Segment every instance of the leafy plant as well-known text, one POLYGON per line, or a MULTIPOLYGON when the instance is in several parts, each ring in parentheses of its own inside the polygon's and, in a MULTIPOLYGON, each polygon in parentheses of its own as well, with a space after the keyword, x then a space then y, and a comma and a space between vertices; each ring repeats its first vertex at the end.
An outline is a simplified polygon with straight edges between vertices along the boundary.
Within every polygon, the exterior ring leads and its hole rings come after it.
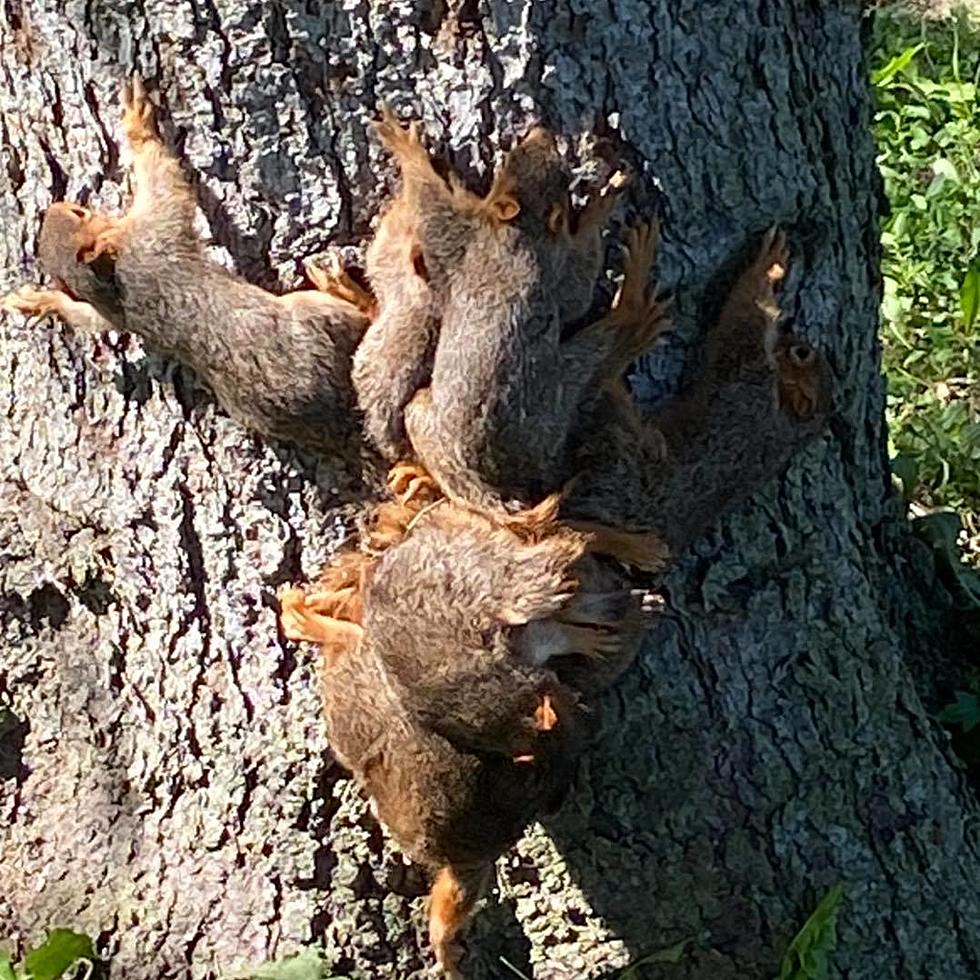
POLYGON ((226 980, 350 980, 346 977, 336 976, 329 973, 329 968, 325 962, 321 951, 315 947, 308 947, 295 954, 263 965, 254 970, 235 974, 226 978, 226 980))
POLYGON ((836 925, 839 908, 844 896, 843 888, 838 883, 827 893, 791 943, 782 961, 778 980, 826 980, 829 974, 830 955, 835 951, 837 943, 836 925))
POLYGON ((980 552, 980 263, 980 226, 976 203, 980 198, 980 25, 966 15, 944 20, 923 21, 896 8, 877 12, 871 78, 877 101, 875 128, 881 170, 891 211, 882 226, 884 290, 883 313, 884 364, 889 386, 888 410, 891 455, 916 464, 913 472, 903 461, 903 493, 928 507, 945 506, 960 510, 975 548, 980 552), (914 472, 916 484, 910 487, 907 477, 914 472))
POLYGON ((15 967, 10 955, 0 948, 0 980, 59 980, 77 967, 85 967, 85 977, 91 976, 93 962, 96 958, 92 940, 87 936, 65 928, 48 930, 46 940, 39 946, 27 952, 22 963, 15 967))
POLYGON ((960 725, 963 734, 968 734, 980 724, 980 699, 977 695, 964 692, 956 692, 956 702, 946 707, 938 716, 940 721, 948 725, 960 725))

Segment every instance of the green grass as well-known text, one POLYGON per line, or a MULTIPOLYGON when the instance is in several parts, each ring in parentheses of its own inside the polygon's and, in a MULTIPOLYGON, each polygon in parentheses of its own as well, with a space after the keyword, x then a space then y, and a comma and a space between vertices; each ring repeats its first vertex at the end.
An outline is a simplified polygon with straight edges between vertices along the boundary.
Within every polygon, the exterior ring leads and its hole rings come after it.
POLYGON ((890 213, 882 224, 884 291, 882 319, 891 454, 907 496, 925 509, 950 508, 960 512, 974 560, 980 558, 980 230, 980 106, 976 95, 980 78, 980 22, 963 14, 943 20, 921 20, 894 7, 877 13, 871 67, 878 108, 874 127, 890 213))

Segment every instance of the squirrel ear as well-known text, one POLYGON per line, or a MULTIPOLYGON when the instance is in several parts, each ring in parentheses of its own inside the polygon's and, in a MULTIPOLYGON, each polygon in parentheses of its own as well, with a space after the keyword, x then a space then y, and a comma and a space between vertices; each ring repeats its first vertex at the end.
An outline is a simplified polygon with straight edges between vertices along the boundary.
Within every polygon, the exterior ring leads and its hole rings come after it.
POLYGON ((502 222, 511 222, 520 212, 520 205, 516 198, 509 194, 502 194, 491 201, 491 210, 495 217, 502 222))
POLYGON ((547 220, 547 225, 549 229, 553 234, 557 234, 567 229, 568 225, 568 220, 565 207, 558 201, 550 208, 547 220))

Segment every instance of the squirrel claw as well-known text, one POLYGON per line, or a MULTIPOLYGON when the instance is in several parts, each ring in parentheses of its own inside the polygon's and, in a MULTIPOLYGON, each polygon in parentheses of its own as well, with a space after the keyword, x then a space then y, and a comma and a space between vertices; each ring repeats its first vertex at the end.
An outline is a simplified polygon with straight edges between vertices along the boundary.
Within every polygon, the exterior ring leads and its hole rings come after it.
POLYGON ((406 504, 422 493, 435 498, 439 493, 438 485, 425 468, 420 464, 408 461, 403 461, 394 465, 389 472, 387 483, 389 490, 399 503, 406 504))
POLYGON ((306 276, 318 291, 328 294, 353 306, 366 316, 371 317, 376 313, 377 304, 373 294, 355 281, 346 270, 339 255, 332 253, 328 260, 328 267, 324 268, 309 258, 302 264, 306 276))

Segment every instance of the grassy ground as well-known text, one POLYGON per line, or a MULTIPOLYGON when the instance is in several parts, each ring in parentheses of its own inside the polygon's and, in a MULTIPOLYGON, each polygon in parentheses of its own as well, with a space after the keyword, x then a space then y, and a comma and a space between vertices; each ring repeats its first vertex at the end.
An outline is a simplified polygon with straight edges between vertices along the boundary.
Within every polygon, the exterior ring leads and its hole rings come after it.
POLYGON ((884 290, 882 326, 889 391, 888 413, 894 469, 915 509, 951 508, 959 513, 965 529, 962 539, 975 562, 980 564, 980 104, 976 95, 980 76, 980 15, 964 13, 943 18, 924 18, 899 7, 885 7, 876 14, 872 68, 878 106, 875 128, 890 214, 883 222, 884 290))

